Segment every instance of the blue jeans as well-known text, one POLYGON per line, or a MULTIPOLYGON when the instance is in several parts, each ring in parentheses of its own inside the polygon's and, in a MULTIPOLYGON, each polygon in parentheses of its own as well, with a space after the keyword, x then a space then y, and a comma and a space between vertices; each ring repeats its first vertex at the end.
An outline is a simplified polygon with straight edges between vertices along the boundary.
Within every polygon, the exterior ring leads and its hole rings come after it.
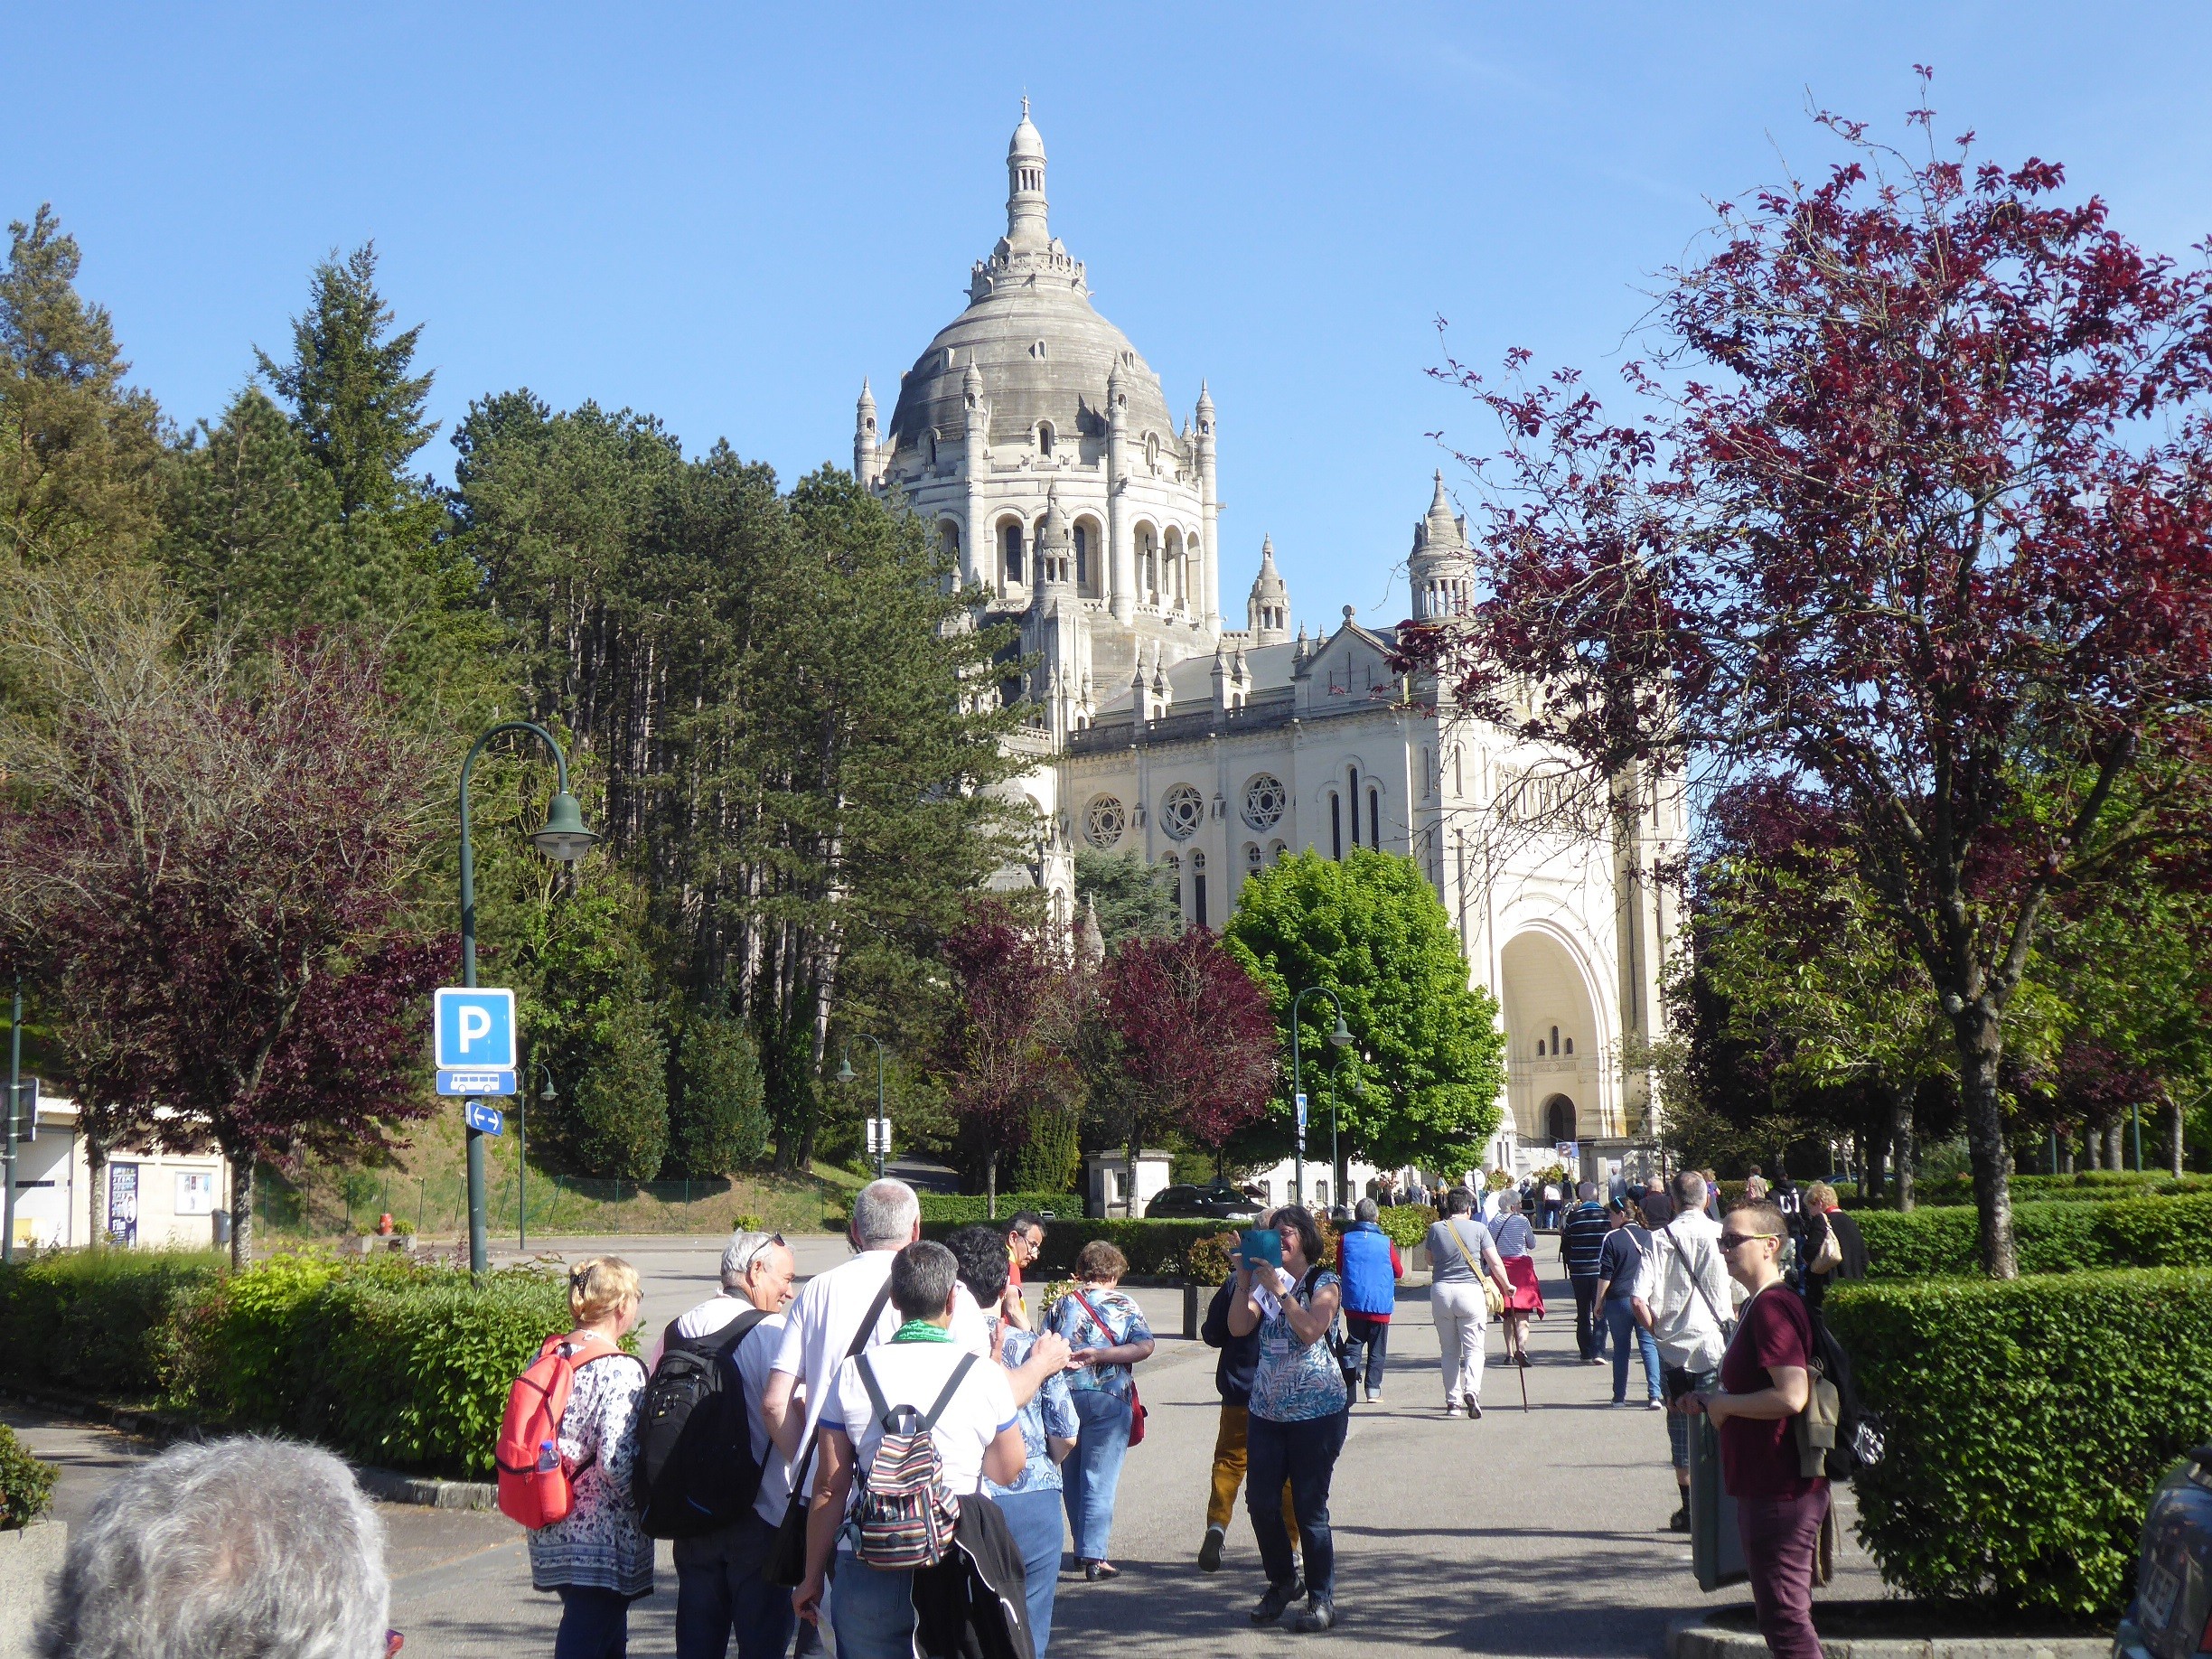
POLYGON ((997 1495, 993 1500, 1004 1514, 1015 1544, 1022 1555, 1026 1576, 1026 1599, 1036 1659, 1043 1659, 1049 1641, 1056 1587, 1065 1531, 1061 1492, 1047 1489, 997 1495))
POLYGON ((914 1572, 910 1570, 886 1570, 869 1567, 848 1551, 837 1552, 828 1599, 839 1659, 912 1659, 915 1617, 912 1599, 914 1572))
POLYGON ((1345 1315, 1346 1336, 1344 1363, 1348 1385, 1364 1371, 1364 1387, 1370 1396, 1382 1393, 1390 1324, 1389 1318, 1348 1312, 1345 1315))
POLYGON ((1629 1362, 1629 1344, 1633 1336, 1639 1347, 1648 1399, 1657 1401, 1663 1398, 1661 1363, 1654 1334, 1638 1325, 1634 1317, 1633 1295, 1607 1296, 1604 1304, 1604 1324, 1613 1341, 1613 1398, 1617 1403, 1625 1401, 1629 1362))
POLYGON ((759 1516, 750 1513, 737 1523, 705 1535, 674 1541, 673 1552, 679 1580, 675 1640, 678 1659, 726 1659, 732 1630, 736 1631, 739 1659, 782 1659, 791 1642, 796 1622, 789 1589, 768 1584, 763 1572, 774 1541, 775 1529, 759 1516))
POLYGON ((1131 1410, 1126 1398, 1098 1389, 1074 1389, 1070 1391, 1080 1425, 1077 1447, 1062 1467, 1064 1504, 1073 1535, 1073 1551, 1079 1561, 1107 1560, 1115 1497, 1131 1425, 1131 1410))
POLYGON ((595 1587, 561 1586, 558 1590, 563 1607, 554 1649, 555 1659, 623 1659, 626 1654, 626 1625, 629 1598, 617 1591, 595 1587))
POLYGON ((1333 1542, 1327 1504, 1334 1466, 1345 1442, 1349 1408, 1326 1417, 1286 1424, 1251 1415, 1247 1430, 1247 1506, 1270 1585, 1285 1588, 1296 1579, 1298 1570, 1278 1495, 1288 1480, 1302 1548, 1308 1593, 1325 1601, 1333 1600, 1333 1542))

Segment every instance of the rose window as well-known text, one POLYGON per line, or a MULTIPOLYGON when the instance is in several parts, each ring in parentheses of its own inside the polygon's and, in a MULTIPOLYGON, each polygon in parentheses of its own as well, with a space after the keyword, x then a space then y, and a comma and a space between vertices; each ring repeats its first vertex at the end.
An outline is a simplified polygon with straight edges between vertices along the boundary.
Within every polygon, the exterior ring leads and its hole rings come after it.
POLYGON ((1243 819, 1252 829, 1263 831, 1272 828, 1282 818, 1288 803, 1287 792, 1279 780, 1271 774, 1262 773, 1251 780, 1246 786, 1243 802, 1243 819))
POLYGON ((1086 809, 1083 824, 1085 837, 1092 846, 1100 849, 1110 848, 1120 839, 1126 827, 1126 812, 1119 799, 1110 794, 1102 794, 1092 799, 1086 809))
POLYGON ((1179 840, 1189 839, 1202 825, 1204 814, 1204 800, 1196 787, 1186 783, 1172 787, 1162 799, 1160 811, 1163 826, 1171 836, 1179 840))

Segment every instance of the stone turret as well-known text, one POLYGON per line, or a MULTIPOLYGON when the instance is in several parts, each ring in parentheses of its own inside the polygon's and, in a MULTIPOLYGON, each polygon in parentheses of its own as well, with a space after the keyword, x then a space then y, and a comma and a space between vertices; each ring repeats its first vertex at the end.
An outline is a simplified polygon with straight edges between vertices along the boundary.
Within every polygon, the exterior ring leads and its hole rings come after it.
POLYGON ((862 487, 874 487, 879 477, 879 449, 877 409, 868 380, 864 377, 863 389, 858 401, 854 448, 854 475, 862 487))
POLYGON ((1465 520, 1453 512, 1440 471, 1436 472, 1432 501, 1427 514, 1417 522, 1407 571, 1414 621, 1430 623, 1467 614, 1473 605, 1474 561, 1465 530, 1465 520))
POLYGON ((1290 606, 1287 586, 1276 566, 1270 536, 1264 538, 1260 568, 1248 597, 1248 630, 1254 645, 1276 645, 1289 641, 1290 606))

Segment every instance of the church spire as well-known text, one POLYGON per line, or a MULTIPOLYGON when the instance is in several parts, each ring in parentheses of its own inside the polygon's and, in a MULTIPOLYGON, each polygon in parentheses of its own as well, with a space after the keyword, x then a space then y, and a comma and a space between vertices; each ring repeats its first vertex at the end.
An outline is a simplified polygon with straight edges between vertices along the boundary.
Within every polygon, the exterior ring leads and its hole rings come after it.
POLYGON ((1009 183, 1007 241, 1014 248, 1043 247, 1050 241, 1046 220, 1045 170, 1046 159, 1040 134, 1030 119, 1027 98, 1024 97, 1022 119, 1013 134, 1008 155, 1009 183))

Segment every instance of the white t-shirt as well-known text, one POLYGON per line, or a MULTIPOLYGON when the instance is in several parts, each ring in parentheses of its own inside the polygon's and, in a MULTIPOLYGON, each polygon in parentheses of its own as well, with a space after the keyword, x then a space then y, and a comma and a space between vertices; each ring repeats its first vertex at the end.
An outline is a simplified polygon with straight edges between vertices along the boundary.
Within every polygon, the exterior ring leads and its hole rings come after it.
MULTIPOLYGON (((862 1317, 888 1279, 895 1250, 866 1251, 809 1280, 787 1311, 781 1345, 771 1369, 796 1377, 806 1391, 807 1415, 802 1436, 812 1433, 833 1368, 842 1362, 862 1317)), ((965 1286, 956 1284, 951 1346, 989 1358, 989 1330, 984 1317, 965 1286)), ((868 1345, 871 1348, 886 1343, 904 1321, 895 1306, 886 1300, 868 1345)))
MULTIPOLYGON (((755 1512, 772 1524, 782 1522, 788 1502, 792 1477, 788 1461, 773 1444, 761 1412, 761 1401, 787 1324, 787 1315, 776 1312, 759 1321, 741 1341, 734 1356, 741 1382, 754 1455, 763 1472, 755 1512)), ((689 1309, 675 1322, 678 1335, 689 1340, 723 1330, 754 1305, 745 1298, 722 1293, 689 1309)), ((656 1368, 664 1350, 666 1328, 654 1342, 646 1360, 649 1370, 656 1368)))
POLYGON ((1729 1279, 1717 1243, 1721 1228, 1700 1211, 1687 1211, 1653 1235, 1654 1251, 1643 1289, 1654 1320, 1654 1334, 1665 1363, 1696 1373, 1718 1368, 1725 1345, 1716 1310, 1724 1315, 1730 1308, 1729 1279))
MULTIPOLYGON (((931 1432, 944 1467, 947 1487, 961 1496, 980 1490, 984 1453, 999 1432, 1016 1424, 1017 1414, 1005 1369, 984 1357, 973 1364, 931 1432)), ((877 1345, 865 1353, 887 1407, 912 1405, 917 1413, 927 1413, 965 1352, 958 1344, 923 1341, 877 1345)), ((830 1391, 826 1422, 843 1430, 854 1445, 858 1472, 867 1470, 885 1435, 856 1359, 841 1364, 830 1391)))

